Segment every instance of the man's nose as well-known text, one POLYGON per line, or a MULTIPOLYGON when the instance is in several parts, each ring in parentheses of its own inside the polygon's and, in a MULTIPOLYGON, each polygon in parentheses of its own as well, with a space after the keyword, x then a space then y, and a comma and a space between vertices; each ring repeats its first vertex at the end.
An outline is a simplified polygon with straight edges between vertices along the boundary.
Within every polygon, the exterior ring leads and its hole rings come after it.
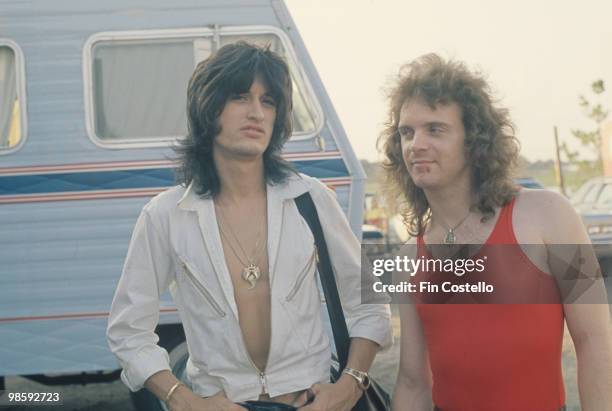
POLYGON ((419 131, 415 131, 411 143, 411 150, 414 151, 422 151, 427 149, 429 144, 427 138, 427 137, 424 132, 419 131))
POLYGON ((253 120, 260 121, 264 120, 264 112, 263 107, 261 102, 255 99, 256 100, 253 100, 249 107, 248 117, 253 120))

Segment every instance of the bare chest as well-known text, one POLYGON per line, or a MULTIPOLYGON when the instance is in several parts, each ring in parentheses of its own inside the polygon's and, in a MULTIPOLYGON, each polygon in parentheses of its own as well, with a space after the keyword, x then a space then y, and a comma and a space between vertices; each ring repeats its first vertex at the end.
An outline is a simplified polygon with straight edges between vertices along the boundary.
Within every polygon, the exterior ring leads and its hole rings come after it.
POLYGON ((477 246, 485 244, 490 237, 494 230, 499 216, 499 210, 497 210, 494 216, 483 220, 481 215, 477 214, 469 215, 463 223, 451 230, 450 228, 441 224, 432 223, 425 234, 424 239, 427 244, 445 244, 450 239, 457 244, 469 244, 477 246))
POLYGON ((267 223, 265 209, 254 209, 217 210, 217 220, 221 237, 225 262, 233 285, 234 297, 237 306, 240 326, 247 351, 255 366, 260 370, 265 369, 268 355, 270 339, 270 289, 267 248, 267 223))

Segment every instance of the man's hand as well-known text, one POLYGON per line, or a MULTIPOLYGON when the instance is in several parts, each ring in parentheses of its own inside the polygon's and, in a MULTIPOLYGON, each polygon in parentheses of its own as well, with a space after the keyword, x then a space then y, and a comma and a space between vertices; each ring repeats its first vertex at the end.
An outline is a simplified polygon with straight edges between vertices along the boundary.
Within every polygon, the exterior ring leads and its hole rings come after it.
POLYGON ((232 402, 226 397, 224 392, 221 391, 213 396, 206 398, 202 398, 195 394, 190 390, 183 386, 180 386, 172 396, 168 404, 170 411, 244 411, 246 409, 232 402))
MULTIPOLYGON (((300 411, 349 411, 352 409, 363 394, 363 392, 354 378, 343 373, 340 378, 336 383, 330 384, 314 384, 310 390, 314 396, 314 401, 308 405, 301 408, 300 411)), ((299 397, 295 404, 305 404, 308 400, 306 392, 299 397)))

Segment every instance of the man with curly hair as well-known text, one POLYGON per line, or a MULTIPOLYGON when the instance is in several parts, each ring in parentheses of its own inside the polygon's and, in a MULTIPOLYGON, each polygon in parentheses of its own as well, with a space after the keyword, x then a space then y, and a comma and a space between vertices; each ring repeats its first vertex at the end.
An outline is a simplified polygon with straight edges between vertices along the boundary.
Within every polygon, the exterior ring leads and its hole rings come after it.
MULTIPOLYGON (((609 311, 606 304, 577 304, 561 298, 556 282, 558 267, 552 260, 554 244, 589 244, 589 239, 579 217, 565 198, 551 191, 519 189, 512 182, 511 172, 520 149, 507 110, 497 107, 487 83, 481 75, 468 70, 464 64, 431 54, 417 59, 403 68, 390 96, 389 118, 380 139, 386 159, 384 163, 391 189, 391 197, 400 208, 413 239, 413 258, 432 256, 432 251, 467 243, 482 248, 497 245, 514 246, 514 252, 499 252, 487 262, 489 280, 502 277, 511 287, 507 292, 511 302, 526 301, 522 304, 440 304, 441 300, 428 301, 415 295, 409 304, 400 304, 401 332, 401 351, 400 368, 393 401, 394 410, 496 411, 536 410, 553 411, 564 409, 565 398, 561 364, 564 319, 576 348, 580 397, 583 410, 612 410, 612 354, 609 311), (546 304, 523 298, 536 290, 539 297, 547 296, 546 304)), ((592 269, 598 264, 591 251, 586 265, 592 269)), ((423 278, 424 272, 419 272, 413 278, 423 278)))

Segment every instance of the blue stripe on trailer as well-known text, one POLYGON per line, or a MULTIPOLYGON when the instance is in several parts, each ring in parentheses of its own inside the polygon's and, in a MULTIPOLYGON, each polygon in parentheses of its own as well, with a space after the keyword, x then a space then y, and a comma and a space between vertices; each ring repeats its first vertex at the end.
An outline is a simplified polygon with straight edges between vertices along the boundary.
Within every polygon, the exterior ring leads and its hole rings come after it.
MULTIPOLYGON (((157 168, 121 170, 56 173, 8 176, 0 177, 0 195, 38 194, 100 190, 129 189, 152 188, 171 186, 175 184, 173 168, 157 168)), ((299 172, 318 178, 330 178, 347 177, 349 174, 343 159, 328 159, 293 161, 294 165, 299 172)))

